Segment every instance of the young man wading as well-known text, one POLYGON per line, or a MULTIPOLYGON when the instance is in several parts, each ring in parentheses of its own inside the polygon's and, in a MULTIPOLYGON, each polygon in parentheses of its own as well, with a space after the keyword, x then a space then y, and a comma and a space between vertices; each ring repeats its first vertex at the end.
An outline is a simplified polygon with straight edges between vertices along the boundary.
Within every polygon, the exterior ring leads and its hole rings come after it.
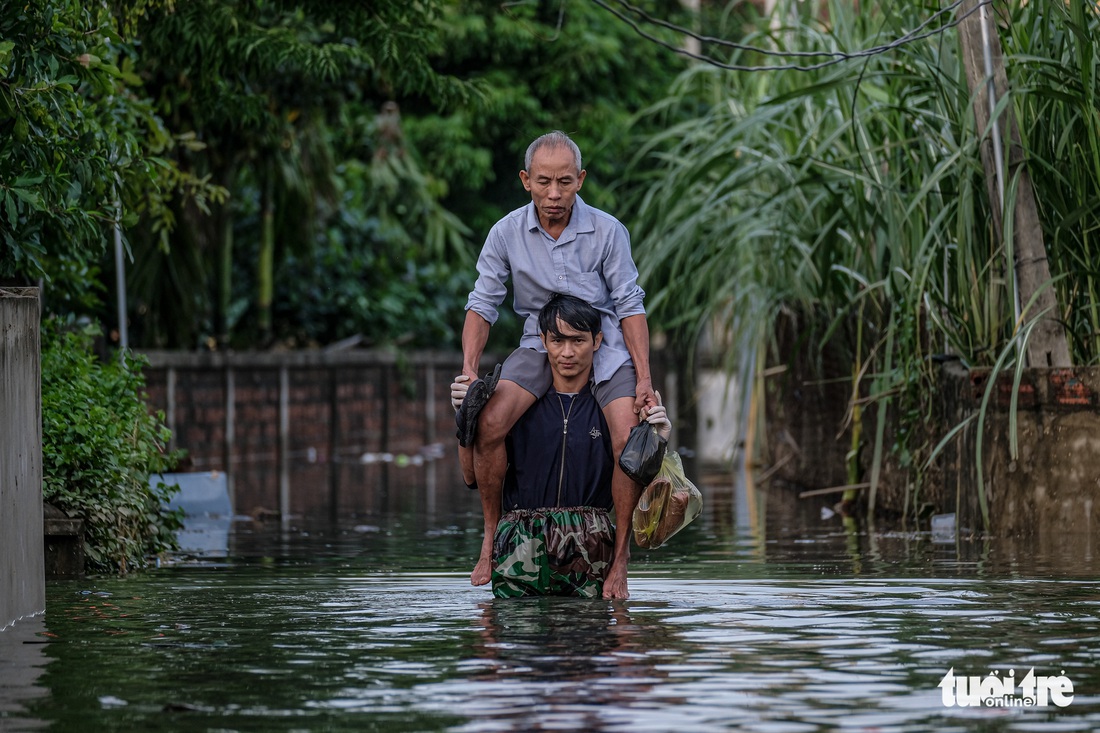
MULTIPOLYGON (((529 146, 520 179, 533 201, 502 218, 490 231, 477 264, 478 278, 468 300, 463 335, 463 377, 470 382, 470 392, 457 418, 462 459, 472 465, 483 508, 484 533, 480 556, 470 577, 474 586, 489 583, 492 570, 492 538, 501 515, 501 490, 507 465, 505 438, 518 419, 550 388, 551 376, 537 328, 537 312, 554 292, 568 293, 590 304, 600 313, 603 339, 593 366, 593 393, 609 426, 614 463, 611 486, 617 527, 627 527, 641 488, 618 468, 618 457, 642 411, 657 405, 649 372, 649 331, 627 229, 611 215, 586 205, 578 195, 586 175, 577 146, 566 134, 556 131, 539 137, 529 146), (520 347, 507 358, 501 370, 483 381, 478 379, 479 362, 510 278, 514 288, 514 309, 525 321, 520 347)), ((606 598, 628 598, 629 532, 620 531, 603 593, 606 598)))
MULTIPOLYGON (((501 598, 534 595, 572 595, 591 598, 608 597, 606 582, 618 552, 617 536, 630 539, 630 521, 618 522, 618 534, 608 512, 619 509, 611 487, 615 464, 606 421, 592 390, 592 365, 602 341, 600 313, 579 298, 555 293, 538 315, 538 329, 553 382, 547 392, 518 419, 506 441, 507 468, 502 491, 503 514, 495 528, 491 558, 493 595, 501 598)), ((671 427, 657 393, 655 407, 645 408, 647 421, 667 440, 671 427)), ((452 386, 452 403, 459 406, 468 393, 469 385, 458 376, 452 386)), ((463 461, 464 480, 474 483, 470 464, 463 461)))

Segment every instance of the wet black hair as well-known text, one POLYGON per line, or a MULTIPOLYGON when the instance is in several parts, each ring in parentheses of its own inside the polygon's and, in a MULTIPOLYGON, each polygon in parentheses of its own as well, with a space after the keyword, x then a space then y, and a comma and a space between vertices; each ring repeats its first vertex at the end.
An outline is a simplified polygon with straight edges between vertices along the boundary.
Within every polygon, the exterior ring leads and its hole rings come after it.
POLYGON ((596 335, 602 332, 600 313, 588 303, 574 296, 560 293, 553 293, 545 306, 540 310, 538 318, 539 330, 541 334, 551 334, 559 337, 563 336, 558 326, 558 320, 579 331, 591 333, 594 342, 596 335))

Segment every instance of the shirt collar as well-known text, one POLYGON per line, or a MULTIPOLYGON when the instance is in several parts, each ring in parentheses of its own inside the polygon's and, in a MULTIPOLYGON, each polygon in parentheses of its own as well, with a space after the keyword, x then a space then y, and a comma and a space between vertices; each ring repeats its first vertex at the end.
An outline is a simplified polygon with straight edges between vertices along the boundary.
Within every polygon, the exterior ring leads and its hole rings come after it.
MULTIPOLYGON (((575 200, 571 215, 570 221, 558 241, 562 242, 574 239, 577 233, 590 233, 595 231, 595 221, 590 209, 578 195, 575 200)), ((533 201, 527 205, 526 221, 528 231, 533 232, 542 228, 533 201)))
POLYGON ((574 397, 590 393, 594 380, 594 366, 590 373, 590 378, 581 388, 577 393, 560 393, 551 385, 548 390, 547 396, 554 395, 558 395, 574 397))

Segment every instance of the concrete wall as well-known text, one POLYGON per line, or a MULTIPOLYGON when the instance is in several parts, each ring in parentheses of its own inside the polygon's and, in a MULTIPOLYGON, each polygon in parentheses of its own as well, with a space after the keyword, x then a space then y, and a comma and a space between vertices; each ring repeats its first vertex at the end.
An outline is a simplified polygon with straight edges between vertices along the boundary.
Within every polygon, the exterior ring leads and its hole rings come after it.
MULTIPOLYGON (((723 371, 716 369, 699 369, 697 392, 698 416, 698 431, 695 449, 703 462, 709 466, 732 466, 737 456, 740 442, 744 439, 742 422, 743 416, 743 406, 737 382, 723 371)), ((665 390, 658 388, 664 398, 665 390)))
MULTIPOLYGON (((1017 453, 1014 458, 1011 446, 1013 374, 1000 374, 992 389, 985 423, 972 423, 949 448, 944 473, 944 493, 957 508, 962 526, 979 529, 982 525, 978 490, 986 493, 991 532, 999 537, 1036 536, 1041 546, 1058 543, 1063 535, 1092 536, 1100 527, 1100 368, 1025 369, 1018 393, 1015 417, 1017 453), (978 487, 977 440, 980 429, 983 440, 981 451, 982 485, 978 487)), ((978 412, 990 378, 989 370, 967 370, 957 363, 943 369, 946 427, 978 412)))
MULTIPOLYGON (((181 471, 227 471, 236 514, 266 515, 277 512, 295 516, 356 515, 375 505, 371 492, 409 486, 463 487, 457 466, 454 415, 449 399, 449 382, 461 367, 460 352, 410 352, 399 357, 390 351, 357 350, 242 353, 145 352, 150 363, 144 370, 150 407, 165 412, 165 422, 173 433, 173 446, 189 452, 181 471)), ((737 440, 738 404, 724 375, 703 373, 698 435, 682 428, 676 443, 695 449, 703 460, 728 466, 737 440)), ((655 381, 677 418, 672 377, 660 366, 661 352, 655 349, 655 381)), ((487 354, 481 362, 487 368, 496 358, 487 354)))
POLYGON ((22 617, 43 612, 45 608, 42 478, 39 313, 38 288, 0 288, 0 630, 22 617))
MULTIPOLYGON (((923 514, 955 512, 957 525, 968 533, 986 531, 997 538, 1028 537, 1044 552, 1054 552, 1070 538, 1087 551, 1100 550, 1095 534, 1100 530, 1100 368, 1026 369, 1023 373, 1013 418, 1012 403, 1014 373, 1002 373, 992 385, 986 417, 980 424, 977 418, 991 378, 988 368, 969 370, 957 361, 945 363, 940 375, 938 422, 922 440, 933 447, 956 426, 972 420, 946 444, 935 465, 925 472, 922 485, 912 485, 914 473, 898 467, 895 455, 886 454, 875 507, 880 514, 899 516, 908 502, 909 513, 918 506, 923 514), (988 526, 984 525, 980 500, 983 492, 988 510, 988 526), (1016 455, 1011 449, 1015 422, 1016 455), (981 478, 979 482, 979 433, 981 478)), ((768 377, 767 444, 776 477, 801 488, 821 488, 844 484, 844 452, 851 441, 844 422, 848 392, 838 370, 807 374, 796 367, 768 377)), ((864 412, 863 467, 870 467, 875 413, 864 412)), ((892 444, 898 418, 889 410, 885 432, 887 445, 892 444)))

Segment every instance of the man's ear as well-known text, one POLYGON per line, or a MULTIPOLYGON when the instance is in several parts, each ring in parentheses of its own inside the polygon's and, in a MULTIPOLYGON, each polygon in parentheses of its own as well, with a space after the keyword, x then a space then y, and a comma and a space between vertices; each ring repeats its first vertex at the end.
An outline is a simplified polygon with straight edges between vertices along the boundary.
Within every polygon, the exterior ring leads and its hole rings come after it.
POLYGON ((599 349, 603 339, 602 331, 596 334, 594 338, 594 351, 599 349))
POLYGON ((548 350, 546 338, 546 333, 540 333, 539 336, 541 342, 545 350, 549 351, 548 350))
POLYGON ((577 189, 580 190, 582 186, 586 176, 586 170, 582 169, 578 175, 577 185, 577 189))
POLYGON ((519 175, 520 179, 526 191, 530 191, 531 189, 530 178, 528 172, 525 170, 520 170, 519 175))

